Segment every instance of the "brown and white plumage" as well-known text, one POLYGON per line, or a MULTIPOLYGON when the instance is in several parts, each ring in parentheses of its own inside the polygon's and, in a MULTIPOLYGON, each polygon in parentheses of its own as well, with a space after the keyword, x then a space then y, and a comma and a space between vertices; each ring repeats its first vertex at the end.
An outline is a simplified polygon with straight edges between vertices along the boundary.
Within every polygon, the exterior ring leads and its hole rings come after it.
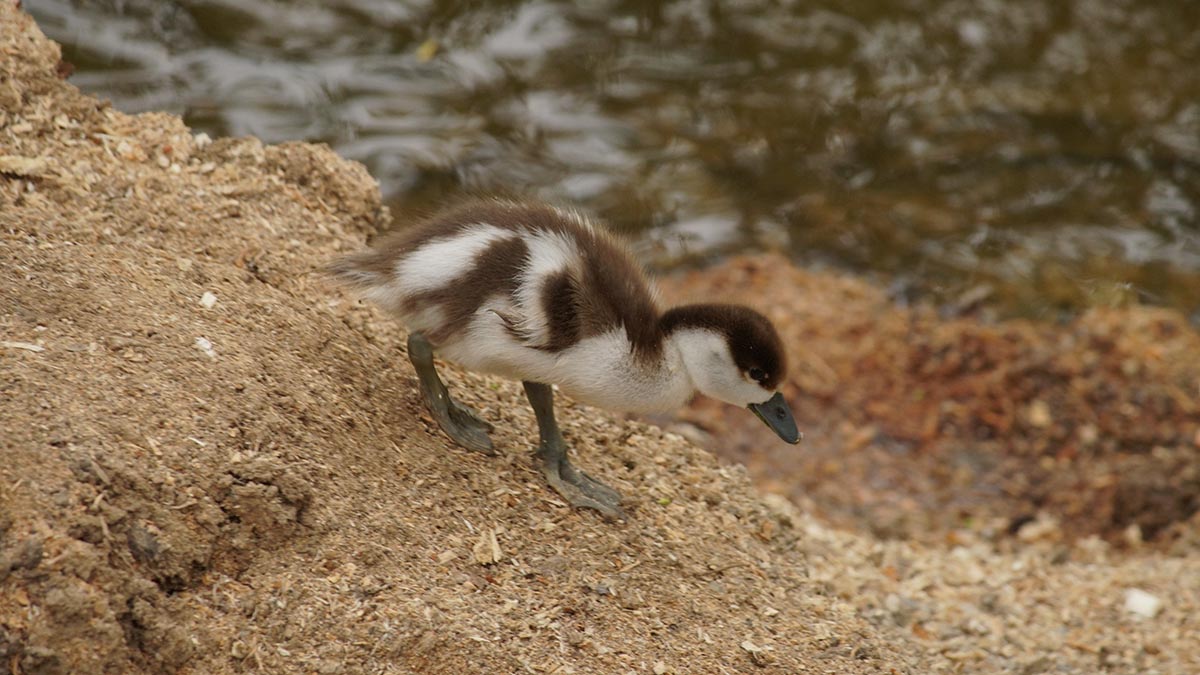
POLYGON ((535 383, 555 384, 576 400, 608 409, 640 412, 672 409, 685 403, 696 391, 752 409, 790 443, 799 439, 790 415, 776 391, 786 372, 784 349, 771 323, 757 312, 737 305, 687 305, 662 311, 652 285, 624 245, 598 225, 578 212, 538 202, 491 199, 468 202, 383 238, 372 249, 343 258, 331 266, 332 273, 399 318, 415 334, 422 336, 439 355, 468 369, 535 383))

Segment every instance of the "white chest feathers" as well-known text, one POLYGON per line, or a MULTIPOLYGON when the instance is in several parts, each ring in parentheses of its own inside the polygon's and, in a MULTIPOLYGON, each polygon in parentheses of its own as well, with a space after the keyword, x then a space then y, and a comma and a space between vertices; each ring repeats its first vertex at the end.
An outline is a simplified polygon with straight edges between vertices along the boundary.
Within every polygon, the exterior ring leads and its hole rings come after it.
POLYGON ((624 331, 620 330, 583 340, 577 345, 563 352, 558 360, 556 374, 560 375, 559 384, 566 394, 586 403, 607 409, 630 412, 656 412, 672 410, 686 403, 694 395, 695 387, 675 346, 668 342, 657 359, 646 360, 636 356, 624 331))

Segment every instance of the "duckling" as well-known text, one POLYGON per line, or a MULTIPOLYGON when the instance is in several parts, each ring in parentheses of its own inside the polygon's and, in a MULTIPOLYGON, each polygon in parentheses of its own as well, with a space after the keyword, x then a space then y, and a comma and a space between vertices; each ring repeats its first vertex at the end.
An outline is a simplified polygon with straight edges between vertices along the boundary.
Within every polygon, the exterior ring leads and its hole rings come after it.
POLYGON ((492 426, 451 396, 434 367, 434 353, 469 370, 522 381, 541 435, 536 455, 548 484, 575 507, 593 509, 610 518, 623 518, 620 493, 572 466, 555 418, 552 384, 577 401, 618 412, 659 412, 681 407, 698 391, 719 400, 749 408, 786 442, 798 443, 801 435, 779 388, 786 372, 785 350, 771 321, 748 307, 723 304, 691 304, 661 310, 655 289, 625 246, 593 220, 574 210, 534 201, 479 199, 452 207, 420 223, 385 236, 370 249, 343 257, 328 266, 331 274, 395 316, 409 329, 408 351, 426 405, 446 435, 465 448, 493 455, 492 426))

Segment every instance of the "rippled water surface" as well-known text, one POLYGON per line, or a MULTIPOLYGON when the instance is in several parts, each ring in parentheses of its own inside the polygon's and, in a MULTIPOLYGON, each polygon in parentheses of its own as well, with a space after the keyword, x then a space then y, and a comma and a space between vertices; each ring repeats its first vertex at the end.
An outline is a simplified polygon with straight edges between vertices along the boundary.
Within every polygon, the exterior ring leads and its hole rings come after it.
POLYGON ((183 0, 26 0, 25 4, 78 69, 71 81, 129 111, 170 110, 210 135, 257 135, 265 140, 320 139, 372 169, 400 218, 464 190, 512 189, 580 202, 638 238, 643 257, 659 266, 695 262, 733 251, 779 249, 801 262, 860 271, 891 284, 899 298, 931 297, 951 308, 983 303, 1010 313, 1047 317, 1089 306, 1139 302, 1174 306, 1200 317, 1200 3, 1177 0, 990 0, 662 2, 604 0, 471 3, 368 0, 183 0))

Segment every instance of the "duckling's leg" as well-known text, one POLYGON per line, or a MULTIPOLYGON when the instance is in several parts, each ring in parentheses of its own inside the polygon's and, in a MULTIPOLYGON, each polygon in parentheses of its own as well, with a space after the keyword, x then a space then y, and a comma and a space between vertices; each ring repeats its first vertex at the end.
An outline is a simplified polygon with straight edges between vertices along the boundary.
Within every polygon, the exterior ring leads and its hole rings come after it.
POLYGON ((464 447, 490 455, 495 455, 492 442, 486 433, 492 430, 492 425, 481 419, 470 409, 451 398, 447 389, 435 370, 432 346, 422 334, 415 332, 408 337, 408 349, 409 357, 417 373, 422 393, 429 410, 442 429, 456 442, 464 447))
POLYGON ((575 507, 595 509, 608 518, 623 518, 624 514, 619 506, 621 498, 619 493, 572 466, 567 457, 567 449, 555 419, 553 405, 553 391, 549 385, 525 381, 524 385, 527 396, 536 415, 540 436, 540 442, 537 454, 542 462, 542 471, 552 488, 575 507))

